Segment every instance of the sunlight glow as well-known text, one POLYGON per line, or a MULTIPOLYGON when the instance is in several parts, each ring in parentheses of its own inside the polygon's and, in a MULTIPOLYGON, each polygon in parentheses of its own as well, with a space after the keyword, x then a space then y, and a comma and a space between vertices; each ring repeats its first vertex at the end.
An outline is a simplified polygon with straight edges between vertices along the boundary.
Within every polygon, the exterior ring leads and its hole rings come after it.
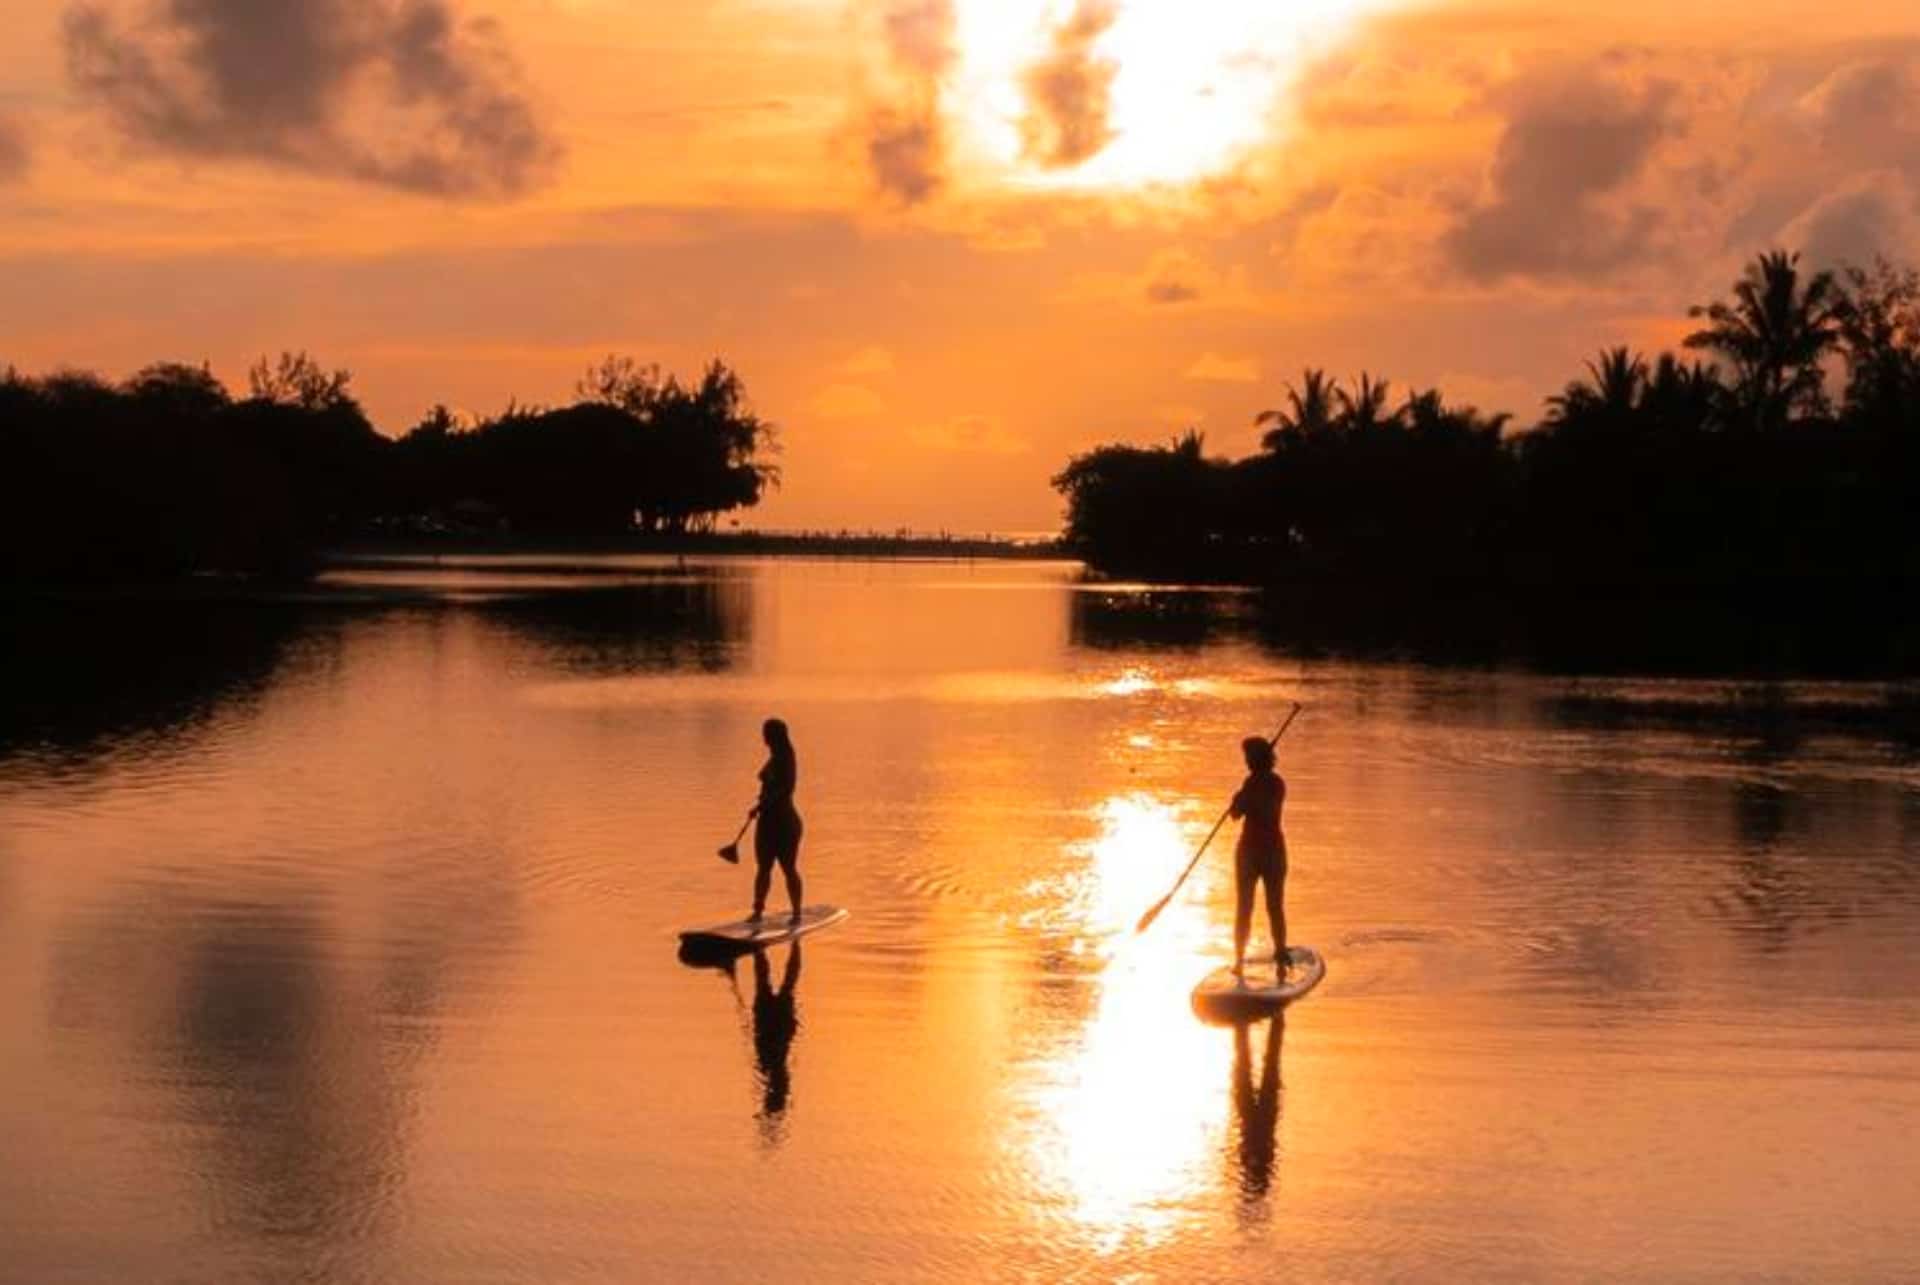
POLYGON ((1049 166, 1032 157, 1021 125, 1033 109, 1027 81, 1032 69, 1056 50, 1055 35, 1073 19, 1082 0, 1050 0, 1040 5, 1019 5, 1000 0, 959 0, 956 9, 959 66, 951 98, 964 143, 993 178, 1018 187, 1120 189, 1186 185, 1224 172, 1281 128, 1282 95, 1315 55, 1325 50, 1380 0, 1243 0, 1194 4, 1176 0, 1113 0, 1110 20, 1084 50, 1089 65, 1111 72, 1104 124, 1111 138, 1078 163, 1049 166))
MULTIPOLYGON (((1230 1047, 1189 1013, 1189 987, 1205 971, 1206 925, 1204 886, 1175 902, 1150 934, 1135 936, 1131 927, 1142 910, 1164 892, 1187 858, 1192 840, 1173 806, 1145 795, 1120 795, 1100 804, 1100 832, 1088 848, 1067 902, 1083 933, 1100 937, 1107 958, 1093 1012, 1073 1043, 1051 1057, 1030 1103, 1033 1129, 1020 1135, 1026 1166, 1066 1219, 1104 1253, 1159 1243, 1201 1210, 1218 1151, 1230 1047)), ((1194 879, 1210 885, 1213 876, 1204 866, 1194 879)))
POLYGON ((1103 694, 1113 696, 1128 696, 1156 690, 1159 685, 1155 678, 1145 669, 1138 667, 1129 667, 1120 674, 1100 685, 1099 689, 1103 694))

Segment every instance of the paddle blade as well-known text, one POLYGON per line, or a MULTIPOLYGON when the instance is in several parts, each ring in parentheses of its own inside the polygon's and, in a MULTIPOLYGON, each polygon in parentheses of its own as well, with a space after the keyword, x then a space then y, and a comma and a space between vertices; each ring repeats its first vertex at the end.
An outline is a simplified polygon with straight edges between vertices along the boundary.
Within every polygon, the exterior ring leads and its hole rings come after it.
POLYGON ((738 864, 740 858, 737 843, 730 843, 718 849, 718 856, 723 860, 732 864, 738 864))
POLYGON ((1171 901, 1170 895, 1157 902, 1144 913, 1136 925, 1135 932, 1142 933, 1146 931, 1163 911, 1171 901))

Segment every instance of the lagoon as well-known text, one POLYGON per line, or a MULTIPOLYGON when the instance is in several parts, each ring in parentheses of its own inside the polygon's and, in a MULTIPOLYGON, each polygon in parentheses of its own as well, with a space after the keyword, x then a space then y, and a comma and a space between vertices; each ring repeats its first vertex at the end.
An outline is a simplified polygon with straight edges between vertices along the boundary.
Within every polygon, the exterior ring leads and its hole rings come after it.
POLYGON ((1071 563, 537 556, 384 560, 340 566, 296 596, 12 609, 0 745, 0 1271, 16 1280, 345 1281, 1487 1279, 1891 1279, 1912 1271, 1920 1190, 1920 741, 1909 684, 1436 663, 1344 647, 1246 593, 1089 584, 1071 563), (1308 707, 1285 741, 1293 932, 1327 956, 1328 980, 1280 1023, 1219 1030, 1192 1017, 1187 992, 1227 951, 1231 888, 1224 846, 1145 937, 1129 928, 1171 882, 1237 782, 1237 739, 1271 729, 1294 698, 1308 707), (849 923, 729 972, 676 959, 675 931, 744 913, 749 873, 714 858, 752 798, 761 719, 778 713, 794 728, 809 898, 849 905, 849 923))

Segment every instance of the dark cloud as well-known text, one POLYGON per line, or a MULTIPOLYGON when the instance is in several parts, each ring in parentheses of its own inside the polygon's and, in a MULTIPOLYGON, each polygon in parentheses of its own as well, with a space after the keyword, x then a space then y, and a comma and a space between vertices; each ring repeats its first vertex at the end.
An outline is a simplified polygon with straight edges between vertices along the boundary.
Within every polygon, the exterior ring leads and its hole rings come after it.
POLYGON ((1888 170, 1862 175, 1818 199, 1780 232, 1777 242, 1803 252, 1810 265, 1825 269, 1847 264, 1870 265, 1878 256, 1904 260, 1916 249, 1915 197, 1901 174, 1888 170))
POLYGON ((156 0, 133 22, 92 3, 74 4, 64 16, 68 75, 79 92, 102 107, 127 138, 163 152, 186 157, 251 160, 407 190, 454 197, 509 197, 546 179, 559 152, 517 85, 496 26, 487 20, 463 20, 445 0, 156 0))
POLYGON ((1633 86, 1586 70, 1535 77, 1507 87, 1494 100, 1505 114, 1504 128, 1489 170, 1485 198, 1464 211, 1446 234, 1443 247, 1456 267, 1477 280, 1495 280, 1509 276, 1580 277, 1607 271, 1644 254, 1660 220, 1649 206, 1622 205, 1620 198, 1645 169, 1656 146, 1679 126, 1675 86, 1659 79, 1633 86))
POLYGON ((0 186, 19 181, 25 177, 31 161, 31 153, 25 132, 18 124, 6 117, 0 115, 0 186))
POLYGON ((1796 102, 1796 112, 1818 146, 1820 159, 1831 163, 1846 177, 1824 182, 1809 202, 1776 236, 1777 242, 1802 251, 1811 263, 1824 268, 1844 263, 1865 264, 1880 256, 1904 258, 1920 249, 1920 219, 1917 215, 1916 186, 1920 184, 1920 61, 1898 54, 1841 64, 1796 102))
POLYGON ((1915 93, 1914 79, 1906 64, 1890 60, 1872 60, 1847 64, 1835 70, 1823 82, 1801 99, 1800 108, 1820 133, 1823 141, 1849 142, 1863 130, 1873 133, 1909 125, 1915 93))
POLYGON ((1110 115, 1112 83, 1118 67, 1095 54, 1094 45, 1115 20, 1118 10, 1115 0, 1079 0, 1069 18, 1053 32, 1049 54, 1027 69, 1022 80, 1029 109, 1020 122, 1025 156, 1046 168, 1069 168, 1096 156, 1113 137, 1110 115))
POLYGON ((944 79, 955 61, 953 0, 893 0, 880 8, 879 21, 886 51, 888 76, 897 91, 891 100, 868 105, 862 125, 865 156, 870 173, 882 193, 893 201, 912 207, 935 196, 945 182, 946 132, 939 106, 944 79))
POLYGON ((1206 265, 1191 253, 1180 249, 1169 249, 1155 255, 1146 268, 1142 283, 1142 292, 1147 303, 1155 305, 1176 305, 1196 301, 1206 293, 1205 284, 1214 278, 1206 265))
POLYGON ((1856 172, 1890 168, 1900 169, 1911 179, 1920 180, 1920 65, 1912 58, 1894 57, 1848 63, 1837 68, 1796 103, 1798 117, 1820 148, 1821 159, 1839 163, 1856 172))
POLYGON ((944 182, 945 145, 942 125, 935 112, 878 108, 869 116, 866 143, 868 162, 876 182, 885 194, 907 205, 918 205, 936 194, 944 182))

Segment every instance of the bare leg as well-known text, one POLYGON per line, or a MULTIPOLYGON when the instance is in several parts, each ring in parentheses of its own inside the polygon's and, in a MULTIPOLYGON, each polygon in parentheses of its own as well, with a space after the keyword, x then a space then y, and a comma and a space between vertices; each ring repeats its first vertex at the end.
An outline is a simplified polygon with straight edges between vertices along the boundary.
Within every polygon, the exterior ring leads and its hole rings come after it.
POLYGON ((797 844, 795 850, 779 859, 792 909, 792 915, 794 919, 800 918, 803 904, 803 887, 802 880, 797 868, 797 844))
POLYGON ((754 885, 753 902, 751 918, 757 920, 762 916, 771 881, 772 862, 760 859, 757 863, 754 885))
POLYGON ((1233 972, 1237 977, 1243 974, 1246 948, 1250 932, 1254 892, 1253 872, 1241 863, 1236 870, 1235 956, 1233 972))
POLYGON ((1284 973, 1287 958, 1286 954, 1288 942, 1284 902, 1284 874, 1270 868, 1264 876, 1267 909, 1276 962, 1284 973))

